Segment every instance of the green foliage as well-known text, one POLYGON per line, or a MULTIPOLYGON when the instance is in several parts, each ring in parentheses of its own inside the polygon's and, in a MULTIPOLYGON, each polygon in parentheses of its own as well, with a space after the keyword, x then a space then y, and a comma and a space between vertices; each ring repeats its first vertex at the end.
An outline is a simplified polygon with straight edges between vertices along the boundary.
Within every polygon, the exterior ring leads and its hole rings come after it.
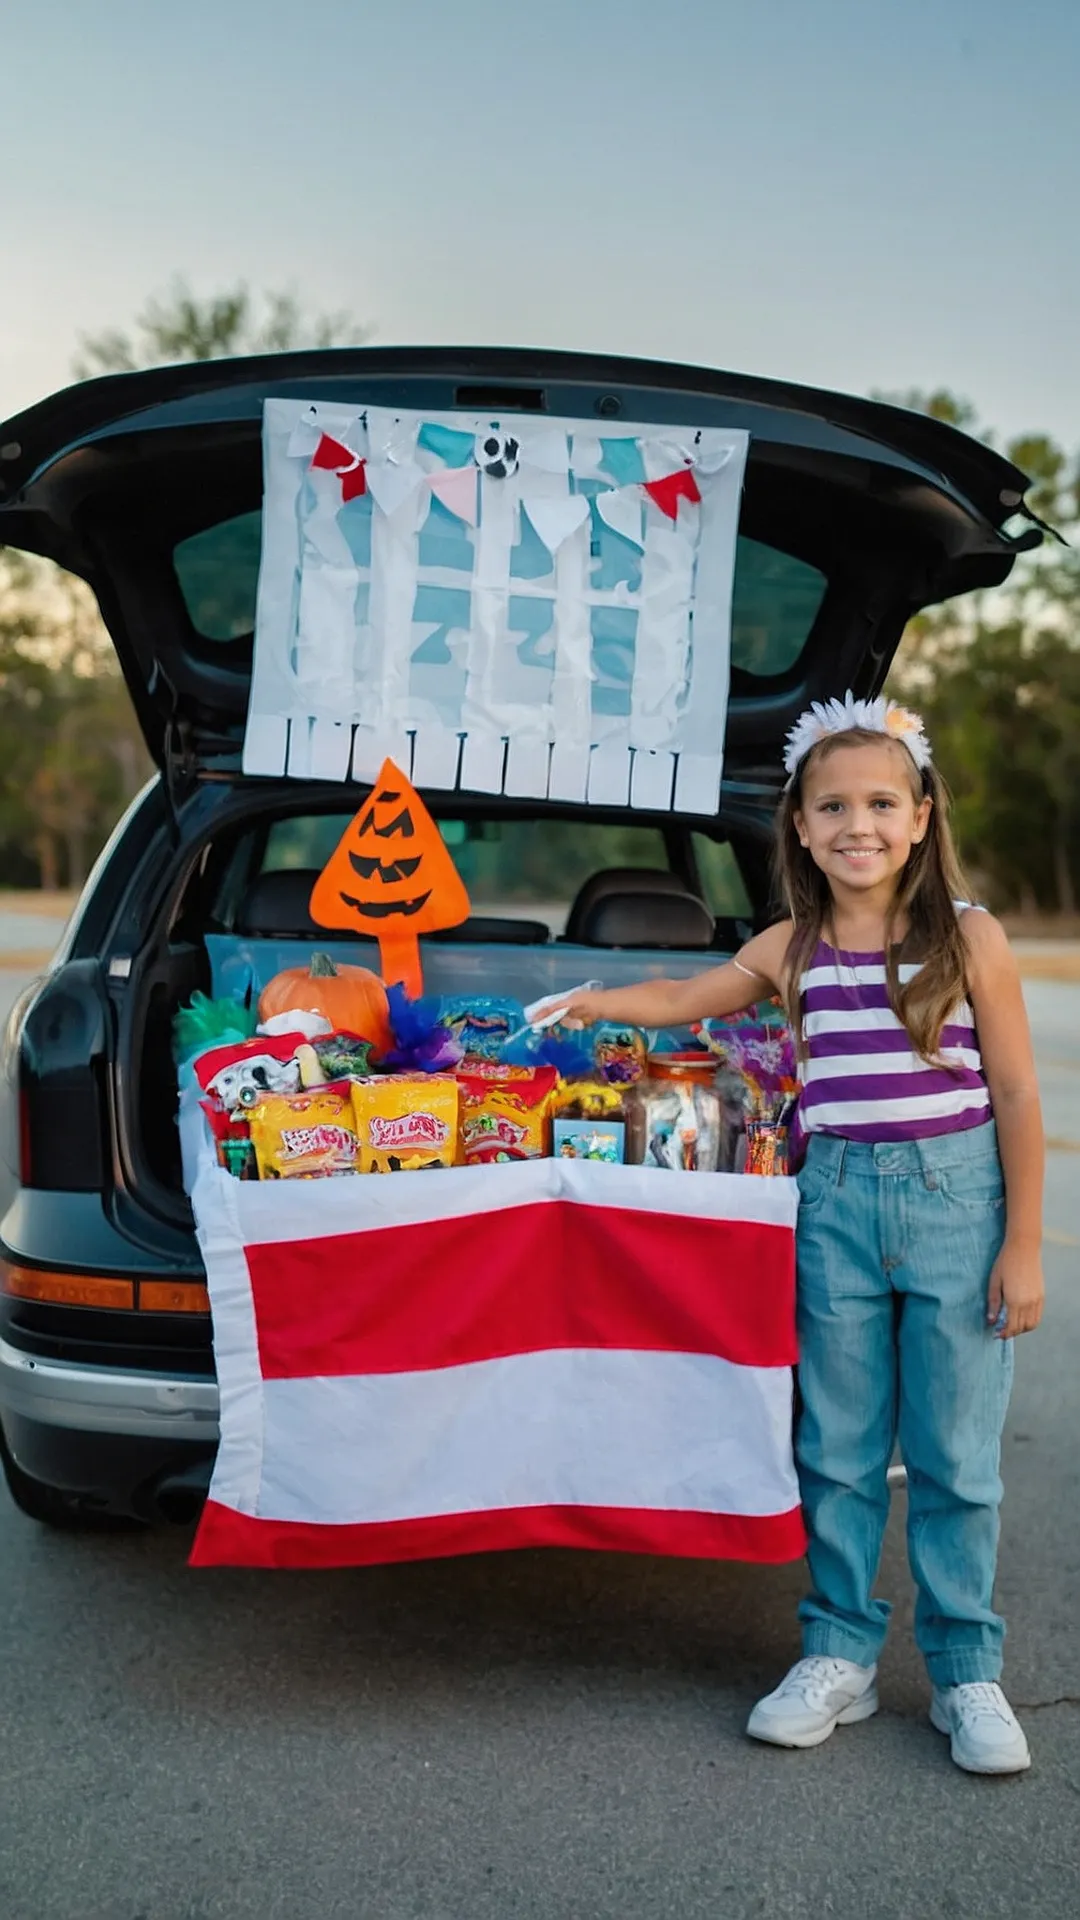
POLYGON ((100 631, 92 601, 81 584, 5 550, 0 555, 0 884, 80 887, 91 861, 121 811, 148 775, 149 763, 122 680, 100 631))
MULTIPOLYGON (((1017 564, 1007 590, 928 610, 911 623, 894 667, 890 690, 920 706, 934 742, 936 760, 954 791, 956 828, 965 860, 991 903, 1002 909, 1074 914, 1080 894, 1080 556, 1075 548, 1048 545, 1017 564)), ((1077 540, 1079 466, 1049 435, 1030 433, 1010 441, 1003 451, 1032 481, 1026 499, 1033 512, 1077 540)), ((902 401, 991 440, 969 404, 942 391, 933 395, 908 394, 902 401)))
POLYGON ((83 336, 74 369, 79 378, 152 366, 276 352, 305 347, 321 348, 361 344, 371 333, 345 311, 307 316, 295 294, 287 289, 255 297, 244 283, 210 298, 199 299, 183 279, 177 279, 165 297, 152 296, 130 332, 109 330, 94 336, 83 336))
MULTIPOLYGON (((152 769, 127 694, 91 595, 83 584, 53 567, 0 548, 0 885, 80 886, 93 858, 120 813, 152 769)), ((244 283, 203 300, 179 279, 165 296, 151 298, 130 331, 112 330, 84 340, 73 370, 79 378, 174 362, 360 343, 368 334, 347 312, 307 315, 292 291, 278 291, 255 297, 244 283)), ((218 622, 231 620, 230 609, 221 609, 218 622)))

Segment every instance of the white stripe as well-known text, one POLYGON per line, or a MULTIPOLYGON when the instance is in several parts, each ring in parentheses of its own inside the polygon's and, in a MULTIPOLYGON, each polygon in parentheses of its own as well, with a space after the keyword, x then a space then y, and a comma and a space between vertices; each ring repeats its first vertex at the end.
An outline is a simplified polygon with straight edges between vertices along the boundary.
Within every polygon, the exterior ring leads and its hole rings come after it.
POLYGON ((235 1202, 242 1183, 212 1164, 198 1176, 192 1194, 197 1236, 207 1272, 212 1300, 221 1443, 213 1471, 214 1498, 243 1512, 255 1512, 263 1465, 263 1392, 253 1298, 235 1202))
POLYGON ((756 1369, 697 1354, 588 1349, 544 1351, 417 1373, 267 1381, 264 1390, 266 1432, 259 1518, 344 1524, 553 1504, 765 1515, 790 1511, 798 1501, 790 1444, 792 1379, 788 1368, 756 1369))
POLYGON ((983 1088, 936 1095, 901 1096, 879 1101, 861 1100, 809 1106, 800 1112, 802 1123, 807 1131, 856 1125, 875 1125, 951 1117, 967 1112, 989 1108, 989 1093, 983 1088))
MULTIPOLYGON (((927 1063, 914 1053, 881 1053, 864 1055, 856 1054, 810 1059, 805 1064, 802 1077, 805 1085, 824 1079, 919 1073, 929 1071, 927 1063)), ((947 1065, 980 1071, 982 1066, 981 1055, 977 1049, 955 1047, 942 1050, 942 1061, 947 1065)))
POLYGON ((755 1179, 729 1173, 682 1176, 653 1168, 546 1159, 493 1166, 441 1170, 424 1182, 408 1177, 344 1177, 319 1181, 239 1182, 214 1164, 207 1136, 203 1139, 199 1174, 192 1197, 200 1229, 210 1234, 223 1228, 247 1244, 268 1244, 491 1214, 505 1208, 563 1200, 585 1205, 713 1220, 747 1221, 793 1229, 797 1218, 797 1187, 793 1178, 755 1179))
MULTIPOLYGON (((804 1032, 807 1039, 819 1034, 885 1030, 902 1032, 904 1027, 890 1007, 811 1011, 804 1016, 804 1032)), ((974 1032, 974 1015, 965 1002, 950 1014, 946 1024, 953 1027, 970 1027, 974 1032)))
MULTIPOLYGON (((884 964, 873 964, 853 966, 837 961, 811 968, 801 976, 801 989, 879 985, 887 984, 887 973, 884 964)), ((898 968, 898 978, 901 984, 906 984, 920 972, 922 963, 911 964, 905 963, 898 968)))

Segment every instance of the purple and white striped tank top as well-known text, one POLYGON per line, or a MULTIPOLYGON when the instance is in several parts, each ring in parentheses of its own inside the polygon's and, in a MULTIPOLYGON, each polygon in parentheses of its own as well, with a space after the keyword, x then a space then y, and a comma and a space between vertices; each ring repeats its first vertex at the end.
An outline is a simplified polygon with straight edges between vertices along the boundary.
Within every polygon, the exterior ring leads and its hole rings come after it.
MULTIPOLYGON (((973 1011, 967 1000, 957 1006, 941 1035, 941 1054, 951 1067, 931 1067, 913 1052, 908 1034, 888 1003, 884 954, 835 950, 822 940, 801 980, 807 1058, 802 1065, 803 1089, 798 1108, 798 1132, 821 1132, 869 1142, 925 1139, 976 1127, 992 1118, 991 1099, 978 1044, 973 1011)), ((920 970, 916 963, 899 967, 899 980, 904 984, 920 970)))

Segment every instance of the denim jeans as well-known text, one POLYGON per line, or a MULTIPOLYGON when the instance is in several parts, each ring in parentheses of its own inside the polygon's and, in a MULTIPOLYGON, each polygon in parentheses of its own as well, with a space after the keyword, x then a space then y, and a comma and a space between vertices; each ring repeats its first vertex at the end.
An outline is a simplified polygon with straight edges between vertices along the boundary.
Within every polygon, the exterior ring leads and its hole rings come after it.
POLYGON ((799 1182, 798 1259, 799 1380, 802 1405, 796 1436, 796 1456, 810 1539, 808 1554, 812 1591, 800 1607, 804 1652, 840 1656, 868 1666, 876 1661, 885 1637, 890 1605, 873 1596, 889 1502, 887 1470, 897 1438, 908 1475, 908 1555, 917 1590, 915 1634, 933 1683, 943 1686, 999 1677, 1005 1624, 992 1608, 1001 1497, 1000 1440, 1012 1380, 1013 1346, 992 1334, 986 1320, 988 1282, 1004 1233, 1004 1188, 993 1122, 926 1142, 870 1144, 813 1134, 799 1182))

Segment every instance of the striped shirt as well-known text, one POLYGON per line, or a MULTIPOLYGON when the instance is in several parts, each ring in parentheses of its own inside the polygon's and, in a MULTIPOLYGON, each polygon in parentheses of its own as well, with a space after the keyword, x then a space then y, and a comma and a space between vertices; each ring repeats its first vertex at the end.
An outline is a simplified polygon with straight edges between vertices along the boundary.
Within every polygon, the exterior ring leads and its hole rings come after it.
MULTIPOLYGON (((948 1066, 931 1067, 913 1051, 909 1035, 889 1005, 884 954, 835 950, 821 940, 801 981, 804 1033, 808 1057, 803 1064, 803 1090, 798 1107, 798 1132, 824 1132, 856 1140, 880 1142, 930 1138, 979 1126, 991 1119, 992 1107, 970 1004, 965 1000, 954 1009, 942 1033, 939 1053, 948 1066)), ((916 963, 899 966, 899 981, 906 984, 920 969, 916 963)))

